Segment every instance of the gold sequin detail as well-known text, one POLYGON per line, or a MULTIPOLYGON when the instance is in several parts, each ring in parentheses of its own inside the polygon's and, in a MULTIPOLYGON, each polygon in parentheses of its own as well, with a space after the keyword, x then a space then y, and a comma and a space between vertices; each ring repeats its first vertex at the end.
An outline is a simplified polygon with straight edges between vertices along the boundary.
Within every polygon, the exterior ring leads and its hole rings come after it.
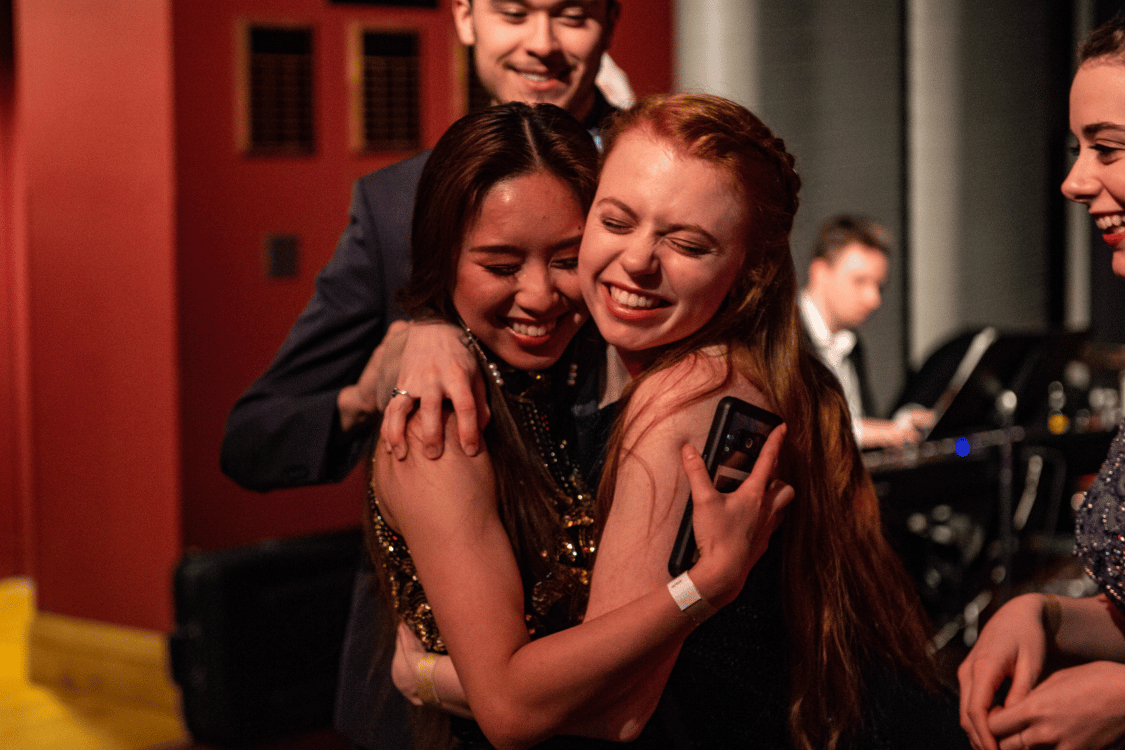
POLYGON ((443 654, 447 653, 422 586, 416 575, 414 564, 404 539, 386 523, 380 511, 377 497, 373 485, 368 488, 368 501, 371 524, 370 531, 374 537, 374 544, 370 545, 376 567, 387 585, 397 613, 411 628, 427 650, 443 654))
MULTIPOLYGON (((466 331, 468 345, 481 359, 487 373, 503 390, 523 436, 534 448, 557 487, 553 500, 558 523, 553 549, 540 551, 540 557, 547 562, 545 575, 533 584, 525 602, 526 623, 530 636, 537 637, 578 624, 585 612, 595 548, 594 497, 588 488, 579 467, 571 461, 566 440, 552 430, 548 400, 559 396, 551 388, 551 379, 542 373, 525 373, 491 361, 470 333, 466 331)), ((447 653, 404 539, 387 525, 380 512, 377 493, 373 482, 368 492, 369 511, 373 541, 370 545, 374 563, 387 584, 398 614, 411 628, 430 652, 447 653)), ((577 370, 573 366, 567 373, 567 387, 574 385, 577 370)))

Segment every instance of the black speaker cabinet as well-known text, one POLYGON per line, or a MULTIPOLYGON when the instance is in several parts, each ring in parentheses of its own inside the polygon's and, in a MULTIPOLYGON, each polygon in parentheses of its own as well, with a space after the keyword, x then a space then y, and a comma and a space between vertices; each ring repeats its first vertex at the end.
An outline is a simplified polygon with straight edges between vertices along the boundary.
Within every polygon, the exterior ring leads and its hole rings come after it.
POLYGON ((174 575, 175 631, 169 636, 172 676, 181 689, 183 718, 195 742, 234 747, 331 727, 340 658, 355 576, 362 551, 362 531, 354 529, 334 533, 266 542, 228 550, 188 554, 180 561, 174 575))

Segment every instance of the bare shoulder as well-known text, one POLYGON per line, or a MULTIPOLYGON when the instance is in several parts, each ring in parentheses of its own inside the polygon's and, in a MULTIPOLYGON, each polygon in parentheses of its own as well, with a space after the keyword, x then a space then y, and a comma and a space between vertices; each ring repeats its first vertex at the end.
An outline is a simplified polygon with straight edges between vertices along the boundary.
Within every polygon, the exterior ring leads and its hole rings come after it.
POLYGON ((443 518, 467 512, 483 512, 494 508, 492 463, 487 448, 474 456, 466 456, 457 437, 457 415, 448 408, 443 413, 444 447, 441 457, 434 459, 424 456, 420 419, 411 419, 406 426, 407 456, 401 461, 385 451, 381 439, 375 450, 374 465, 375 480, 381 497, 381 506, 395 516, 414 514, 443 518))
POLYGON ((763 408, 769 408, 767 400, 751 374, 738 367, 728 376, 730 365, 726 357, 715 353, 697 353, 649 377, 640 384, 630 403, 626 419, 631 421, 630 433, 639 434, 654 429, 676 433, 685 440, 699 436, 700 430, 706 432, 718 403, 724 396, 733 396, 763 408))

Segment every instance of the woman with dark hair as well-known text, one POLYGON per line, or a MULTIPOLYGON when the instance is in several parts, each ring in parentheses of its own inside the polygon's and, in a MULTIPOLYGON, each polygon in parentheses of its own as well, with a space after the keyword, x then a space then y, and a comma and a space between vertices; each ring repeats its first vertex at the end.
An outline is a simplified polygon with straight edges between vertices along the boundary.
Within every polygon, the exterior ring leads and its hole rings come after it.
MULTIPOLYGON (((1076 598, 1030 593, 1011 599, 991 617, 958 672, 961 685, 961 722, 978 750, 1042 748, 1091 748, 1118 747, 1125 736, 1125 484, 1122 480, 1122 465, 1125 460, 1125 435, 1120 428, 1099 475, 1076 514, 1077 553, 1102 593, 1092 597, 1076 598), (995 705, 995 694, 1007 678, 1011 684, 1000 706, 995 705)), ((1112 269, 1125 278, 1125 15, 1120 15, 1092 32, 1080 51, 1079 64, 1070 92, 1070 129, 1077 142, 1077 158, 1061 188, 1068 199, 1085 204, 1112 251, 1112 269)))
MULTIPOLYGON (((410 315, 455 323, 484 371, 492 416, 483 434, 485 453, 471 457, 448 445, 439 460, 428 460, 413 449, 402 462, 381 450, 376 452, 368 527, 368 547, 394 609, 426 648, 416 677, 422 701, 467 714, 441 685, 460 674, 474 718, 496 746, 525 746, 565 731, 615 739, 635 733, 633 684, 649 679, 644 665, 674 652, 695 623, 662 584, 623 608, 581 626, 594 550, 593 497, 585 482, 590 473, 573 455, 577 441, 566 408, 601 361, 599 339, 580 328, 587 317, 575 272, 583 225, 595 185, 596 151, 586 132, 560 108, 509 104, 462 118, 438 141, 421 176, 413 224, 413 274, 399 301, 410 315), (446 653, 453 659, 437 662, 433 655, 446 653)), ((784 430, 780 428, 758 471, 739 493, 720 497, 710 486, 697 454, 686 459, 694 471, 705 554, 693 569, 701 590, 718 606, 733 598, 776 524, 773 514, 792 494, 780 485, 764 490, 784 430)), ((486 745, 485 736, 470 722, 454 720, 453 732, 462 747, 486 745)), ((450 415, 445 434, 457 432, 450 415)), ((432 744, 441 729, 422 740, 432 744)))
MULTIPOLYGON (((609 647, 579 635, 621 617, 669 583, 668 558, 690 492, 694 500, 702 557, 687 575, 704 602, 727 604, 701 622, 683 643, 650 654, 641 680, 628 684, 574 683, 592 696, 627 687, 630 702, 613 707, 623 737, 646 747, 950 748, 966 742, 953 709, 939 694, 928 649, 926 627, 910 580, 882 535, 877 497, 861 462, 838 383, 805 346, 796 305, 796 276, 788 242, 800 181, 783 143, 749 111, 727 100, 702 94, 648 98, 619 117, 608 133, 599 186, 587 222, 578 262, 583 294, 607 346, 599 403, 617 402, 617 416, 598 493, 600 536, 585 623, 535 643, 545 650, 571 636, 580 672, 605 658, 604 648, 619 648, 649 637, 639 630, 609 647), (735 396, 780 415, 788 427, 777 474, 797 491, 775 546, 752 541, 749 576, 728 594, 713 585, 711 525, 699 516, 701 487, 679 468, 682 446, 702 444, 720 398, 735 396)), ((434 491, 419 459, 414 471, 401 473, 395 490, 412 499, 434 491)), ((544 702, 519 714, 549 730, 541 714, 556 707, 544 702)), ((475 715, 481 692, 461 673, 475 715)), ((398 663, 419 657, 405 642, 398 663)), ((542 677, 554 684, 564 662, 542 677)))

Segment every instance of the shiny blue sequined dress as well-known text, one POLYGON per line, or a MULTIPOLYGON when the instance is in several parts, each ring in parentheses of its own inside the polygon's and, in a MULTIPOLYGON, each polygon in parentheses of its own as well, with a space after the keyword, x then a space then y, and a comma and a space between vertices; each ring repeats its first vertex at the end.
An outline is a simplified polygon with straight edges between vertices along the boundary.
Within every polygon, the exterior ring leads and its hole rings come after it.
POLYGON ((1076 513, 1076 554, 1101 591, 1109 597, 1121 611, 1125 612, 1125 432, 1119 424, 1118 432, 1111 444, 1107 457, 1096 480, 1087 492, 1085 501, 1076 513))

